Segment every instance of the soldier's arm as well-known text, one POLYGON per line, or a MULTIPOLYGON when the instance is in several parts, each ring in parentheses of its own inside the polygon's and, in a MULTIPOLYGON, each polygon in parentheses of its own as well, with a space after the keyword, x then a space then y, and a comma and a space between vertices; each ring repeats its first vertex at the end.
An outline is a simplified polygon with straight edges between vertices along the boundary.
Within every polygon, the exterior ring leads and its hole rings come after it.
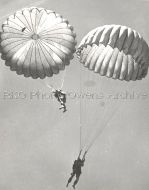
POLYGON ((86 150, 83 156, 82 160, 85 161, 85 157, 87 153, 87 152, 86 150))
POLYGON ((80 158, 82 151, 81 149, 78 156, 78 160, 80 158))

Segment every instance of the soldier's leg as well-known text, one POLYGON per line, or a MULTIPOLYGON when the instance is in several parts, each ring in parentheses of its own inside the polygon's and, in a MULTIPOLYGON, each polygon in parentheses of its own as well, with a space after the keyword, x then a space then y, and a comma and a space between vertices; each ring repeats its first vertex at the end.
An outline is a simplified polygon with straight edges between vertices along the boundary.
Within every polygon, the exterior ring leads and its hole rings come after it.
POLYGON ((78 173, 77 175, 76 173, 76 179, 73 184, 73 188, 75 189, 75 187, 79 180, 79 178, 81 174, 82 173, 78 173))
POLYGON ((68 187, 69 184, 72 180, 75 175, 74 171, 72 174, 71 172, 71 175, 69 179, 68 180, 66 187, 68 187))
POLYGON ((64 109, 64 105, 60 104, 62 105, 58 108, 60 109, 64 109))
POLYGON ((66 106, 67 105, 64 105, 63 110, 63 112, 66 112, 67 111, 66 106))

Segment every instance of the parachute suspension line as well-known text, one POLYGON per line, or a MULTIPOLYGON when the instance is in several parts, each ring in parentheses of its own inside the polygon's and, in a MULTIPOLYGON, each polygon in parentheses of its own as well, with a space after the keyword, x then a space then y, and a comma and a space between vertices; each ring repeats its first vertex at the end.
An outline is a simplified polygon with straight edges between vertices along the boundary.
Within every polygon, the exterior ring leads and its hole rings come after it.
MULTIPOLYGON (((52 86, 54 85, 49 84, 44 80, 43 80, 46 87, 48 87, 51 91, 55 91, 55 87, 52 86)), ((64 73, 62 77, 62 80, 61 85, 59 89, 61 90, 63 88, 65 76, 66 76, 66 70, 65 68, 64 73)), ((42 82, 42 84, 43 84, 43 83, 42 82)))
MULTIPOLYGON (((91 126, 96 126, 100 119, 98 116, 98 114, 93 122, 93 120, 92 117, 94 116, 89 117, 86 117, 86 118, 89 122, 86 121, 86 125, 88 126, 93 125, 91 126)), ((90 143, 87 143, 88 139, 90 139, 91 135, 91 133, 88 133, 85 138, 84 141, 84 145, 82 149, 84 149, 87 153, 89 149, 88 148, 88 147, 91 143, 93 141, 92 139, 90 143)), ((96 76, 95 75, 91 75, 89 71, 87 75, 87 80, 95 81, 96 77, 95 79, 96 76)), ((96 111, 95 109, 94 113, 98 113, 98 110, 101 105, 101 103, 100 101, 96 107, 96 111)), ((103 116, 104 117, 106 110, 105 106, 104 105, 103 112, 104 113, 103 116)), ((86 103, 85 106, 84 104, 85 108, 84 110, 88 110, 87 109, 86 103)), ((100 85, 100 90, 102 89, 103 85, 100 85)), ((102 117, 101 121, 103 119, 102 117)), ((89 92, 89 89, 88 90, 89 92)))
POLYGON ((82 83, 81 69, 81 63, 80 65, 80 82, 79 80, 80 84, 80 152, 82 149, 82 101, 81 103, 82 99, 82 85, 81 81, 82 83))
POLYGON ((52 85, 46 84, 46 85, 49 89, 53 91, 54 89, 52 85))
POLYGON ((44 82, 47 88, 48 87, 51 91, 55 90, 55 89, 52 85, 48 84, 45 80, 44 82))
POLYGON ((115 109, 110 116, 107 121, 105 121, 102 125, 102 127, 98 132, 94 138, 91 142, 86 149, 87 153, 88 151, 91 147, 92 147, 96 140, 102 133, 103 131, 107 126, 110 121, 116 113, 118 111, 118 107, 117 110, 115 107, 115 109))
MULTIPOLYGON (((102 120, 105 116, 104 117, 106 110, 104 107, 103 113, 103 117, 102 118, 98 118, 98 116, 97 116, 92 124, 90 121, 90 125, 95 126, 98 124, 100 119, 102 120)), ((90 139, 90 134, 89 132, 85 139, 85 141, 86 143, 88 139, 90 139)), ((91 142, 95 140, 91 140, 91 141, 88 146, 87 144, 86 147, 86 151, 88 151, 88 148, 91 143, 93 143, 91 142)), ((99 113, 98 112, 99 107, 97 105, 95 112, 95 113, 99 113)), ((95 136, 92 138, 97 138, 95 136)), ((98 132, 97 131, 97 133, 98 133, 98 132)))
POLYGON ((66 72, 66 68, 65 68, 62 78, 62 80, 61 85, 59 89, 61 90, 63 88, 65 80, 66 72))
POLYGON ((41 84, 43 85, 43 82, 47 88, 48 87, 51 91, 55 90, 53 86, 48 84, 45 80, 43 80, 39 79, 41 84))

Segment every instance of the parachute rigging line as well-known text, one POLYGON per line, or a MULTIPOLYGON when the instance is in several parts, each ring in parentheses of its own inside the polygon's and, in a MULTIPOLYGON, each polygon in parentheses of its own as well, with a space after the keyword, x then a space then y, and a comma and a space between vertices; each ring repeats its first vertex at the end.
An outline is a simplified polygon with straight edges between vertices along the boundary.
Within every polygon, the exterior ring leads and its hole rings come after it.
MULTIPOLYGON (((87 139, 89 139, 90 135, 90 134, 87 135, 84 140, 84 145, 82 141, 83 135, 82 137, 83 133, 83 128, 84 126, 82 122, 82 114, 83 110, 82 105, 82 82, 81 84, 82 79, 81 68, 81 63, 80 65, 80 151, 84 151, 83 150, 86 152, 88 152, 88 151, 92 145, 90 147, 90 144, 94 144, 94 140, 95 141, 97 137, 93 137, 96 138, 92 140, 91 143, 89 143, 88 147, 87 144, 87 139)), ((98 124, 96 123, 98 123, 100 118, 99 119, 98 115, 95 121, 92 125, 94 126, 98 124)), ((97 105, 95 113, 97 113, 99 108, 97 105)), ((85 125, 91 125, 92 119, 91 120, 89 124, 86 123, 85 125)), ((103 118, 106 111, 104 108, 104 111, 103 118)), ((89 78, 90 78, 90 75, 86 76, 89 78)), ((86 106, 84 110, 87 110, 86 106)))
POLYGON ((80 151, 82 151, 82 102, 81 104, 82 98, 82 85, 81 80, 82 82, 81 78, 82 80, 81 73, 81 63, 80 66, 80 151))
POLYGON ((87 147, 86 149, 87 153, 88 151, 93 145, 98 137, 102 134, 103 130, 107 127, 110 120, 111 120, 118 110, 118 108, 116 109, 115 107, 115 109, 112 113, 110 117, 109 117, 107 121, 106 121, 102 124, 102 128, 97 132, 97 134, 90 143, 87 147))
POLYGON ((65 68, 62 79, 60 90, 63 88, 65 80, 66 74, 66 68, 65 68))
MULTIPOLYGON (((65 80, 66 73, 66 69, 65 68, 64 72, 63 76, 62 76, 60 88, 57 88, 61 90, 63 88, 65 80)), ((55 86, 54 88, 52 84, 48 84, 45 80, 44 82, 46 86, 47 87, 52 91, 56 90, 55 89, 55 86)))
MULTIPOLYGON (((104 109, 103 112, 103 116, 104 117, 100 118, 97 116, 95 120, 92 124, 92 126, 96 126, 100 119, 102 120, 105 116, 106 109, 104 109)), ((87 139, 90 139, 90 134, 89 132, 84 141, 85 142, 87 142, 87 139)), ((98 105, 95 112, 96 113, 97 113, 99 108, 98 105)), ((85 143, 82 149, 86 149, 86 150, 88 149, 84 147, 86 147, 85 143)), ((89 144, 91 144, 90 142, 89 144)), ((90 125, 91 125, 91 124, 90 123, 90 125)), ((95 137, 94 136, 94 138, 95 138, 95 137)), ((91 142, 92 142, 92 141, 91 140, 91 142)), ((87 145, 87 147, 88 147, 88 146, 87 145)))
MULTIPOLYGON (((82 70, 81 65, 80 63, 80 151, 83 151, 87 153, 89 149, 90 148, 86 148, 86 143, 88 138, 89 140, 90 134, 88 134, 86 138, 84 140, 84 146, 82 140, 83 136, 82 138, 83 132, 83 128, 84 126, 82 122, 82 114, 83 110, 82 106, 82 82, 81 84, 82 79, 81 68, 82 70)), ((93 124, 94 127, 98 122, 99 120, 98 116, 93 124)), ((99 108, 98 105, 95 112, 96 114, 99 108)), ((88 73, 87 78, 90 78, 90 76, 88 73)), ((84 110, 86 110, 86 106, 85 108, 84 110)), ((87 122, 86 125, 88 125, 87 122)), ((95 141, 94 139, 93 141, 95 141)))

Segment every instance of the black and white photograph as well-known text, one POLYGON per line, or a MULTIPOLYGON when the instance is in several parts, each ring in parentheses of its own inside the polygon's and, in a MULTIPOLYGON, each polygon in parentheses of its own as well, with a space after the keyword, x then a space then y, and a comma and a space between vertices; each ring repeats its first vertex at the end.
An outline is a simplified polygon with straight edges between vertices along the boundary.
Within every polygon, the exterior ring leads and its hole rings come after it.
POLYGON ((0 0, 0 190, 149 190, 149 75, 148 71, 149 65, 149 0, 40 0, 0 0))

